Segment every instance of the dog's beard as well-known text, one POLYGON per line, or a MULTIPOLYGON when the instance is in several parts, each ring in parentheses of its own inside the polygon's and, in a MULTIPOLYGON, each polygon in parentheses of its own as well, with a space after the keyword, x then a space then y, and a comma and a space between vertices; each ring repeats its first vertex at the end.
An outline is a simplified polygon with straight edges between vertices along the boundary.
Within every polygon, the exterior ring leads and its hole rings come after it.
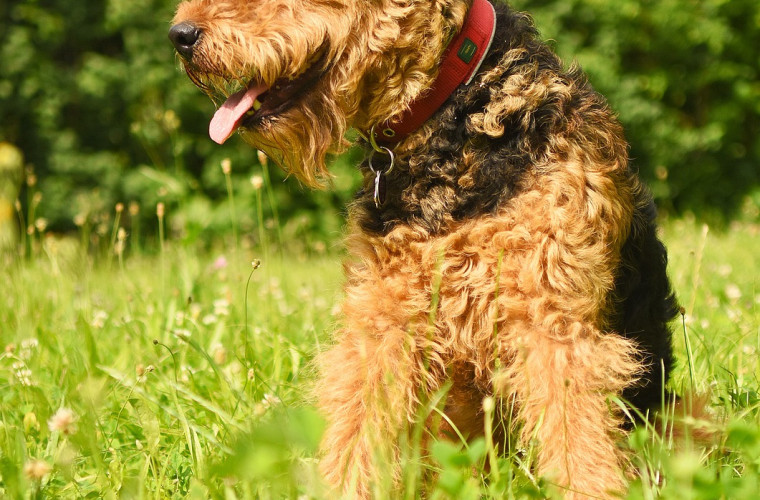
POLYGON ((347 123, 343 112, 334 100, 322 94, 315 93, 304 99, 303 103, 265 121, 253 128, 240 128, 244 141, 261 150, 284 170, 309 187, 320 188, 325 186, 330 177, 326 162, 328 154, 344 151, 348 142, 343 137, 347 129, 347 123))
MULTIPOLYGON (((292 94, 279 106, 267 102, 269 88, 245 77, 230 79, 215 75, 233 73, 226 68, 215 68, 216 74, 197 70, 195 65, 185 65, 186 72, 192 81, 214 101, 219 110, 210 123, 210 135, 214 141, 221 143, 238 131, 245 141, 263 152, 284 170, 311 188, 326 187, 330 178, 326 163, 328 154, 344 151, 348 142, 343 138, 348 126, 346 114, 348 93, 345 84, 340 92, 332 92, 330 78, 335 75, 330 72, 325 51, 319 49, 315 67, 299 72, 303 74, 309 71, 318 76, 292 94), (263 94, 263 104, 256 102, 258 108, 247 111, 246 107, 263 94), (246 89, 255 90, 250 98, 239 98, 243 94, 247 94, 246 89), (260 113, 255 112, 263 106, 260 113)), ((201 59, 203 69, 210 66, 206 63, 209 58, 201 59)))

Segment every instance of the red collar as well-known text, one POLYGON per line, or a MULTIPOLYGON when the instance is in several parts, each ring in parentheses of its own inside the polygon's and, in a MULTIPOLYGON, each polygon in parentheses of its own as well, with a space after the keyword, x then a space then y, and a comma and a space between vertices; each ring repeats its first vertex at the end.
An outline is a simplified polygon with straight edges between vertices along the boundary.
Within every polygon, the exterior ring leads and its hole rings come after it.
POLYGON ((495 35, 495 12, 493 6, 486 0, 474 0, 460 32, 449 44, 443 55, 439 74, 429 90, 419 99, 413 101, 409 109, 393 122, 385 122, 373 133, 378 144, 391 145, 399 142, 412 132, 416 130, 435 113, 454 91, 462 84, 469 84, 482 63, 489 49, 495 35))

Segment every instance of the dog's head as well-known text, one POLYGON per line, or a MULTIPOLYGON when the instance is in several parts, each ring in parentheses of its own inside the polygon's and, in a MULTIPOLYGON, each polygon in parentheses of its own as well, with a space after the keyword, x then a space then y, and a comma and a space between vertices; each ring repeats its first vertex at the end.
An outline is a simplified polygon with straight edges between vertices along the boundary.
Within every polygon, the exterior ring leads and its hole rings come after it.
POLYGON ((349 126, 365 130, 402 114, 411 102, 429 87, 436 74, 437 63, 447 43, 465 17, 469 0, 189 0, 179 6, 170 35, 190 79, 212 98, 218 108, 209 127, 211 138, 221 143, 238 130, 248 142, 265 152, 308 186, 318 186, 327 175, 324 158, 328 152, 340 150, 345 144, 344 135, 349 126))

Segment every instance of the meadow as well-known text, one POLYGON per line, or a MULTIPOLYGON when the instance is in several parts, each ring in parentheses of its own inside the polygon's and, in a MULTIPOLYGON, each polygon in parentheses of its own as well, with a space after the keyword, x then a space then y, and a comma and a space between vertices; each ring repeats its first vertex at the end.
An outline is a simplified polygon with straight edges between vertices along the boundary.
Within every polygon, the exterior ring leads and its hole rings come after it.
MULTIPOLYGON (((0 499, 114 498, 329 499, 317 469, 317 448, 324 425, 314 405, 315 358, 338 326, 342 279, 339 211, 357 188, 359 149, 335 160, 333 190, 307 194, 272 168, 271 180, 265 159, 233 140, 220 147, 208 140, 208 119, 214 106, 183 74, 166 34, 179 0, 9 0, 0 2, 0 146, 18 148, 13 170, 0 154, 0 499), (4 230, 22 228, 18 248, 5 253, 4 230)), ((684 314, 672 323, 678 363, 670 385, 675 393, 703 395, 711 414, 707 420, 686 422, 716 435, 713 444, 703 447, 641 425, 621 442, 640 474, 632 483, 628 499, 760 499, 760 286, 760 140, 760 3, 756 0, 650 0, 510 0, 515 7, 531 12, 541 33, 568 63, 578 61, 621 118, 637 165, 664 215, 662 235, 670 250, 670 271, 684 314)), ((436 443, 423 461, 417 426, 408 442, 401 443, 402 491, 393 498, 466 499, 561 498, 549 480, 533 476, 534 443, 510 446, 502 457, 485 441, 436 443)), ((420 420, 439 409, 440 393, 421 411, 420 420)), ((389 498, 390 481, 375 486, 375 498, 389 498)), ((677 418, 666 411, 665 428, 677 418)))
MULTIPOLYGON (((87 237, 61 237, 39 231, 27 237, 24 253, 1 256, 0 350, 0 498, 252 498, 329 498, 320 480, 315 458, 323 423, 314 405, 311 386, 316 376, 312 361, 337 326, 341 287, 340 243, 292 249, 269 242, 252 244, 246 235, 235 233, 211 243, 188 242, 161 232, 154 244, 135 243, 115 225, 105 235, 111 241, 106 252, 84 247, 87 237)), ((759 411, 760 287, 760 229, 755 216, 715 230, 689 217, 664 221, 662 236, 670 250, 670 273, 685 313, 673 324, 679 364, 670 385, 677 392, 706 394, 712 420, 690 422, 717 434, 713 446, 701 447, 640 425, 623 443, 641 474, 632 484, 629 499, 756 499, 760 488, 760 432, 759 411)), ((402 445, 403 499, 418 499, 424 482, 431 499, 528 498, 561 498, 549 481, 531 474, 534 445, 512 446, 505 457, 496 457, 493 447, 482 440, 469 444, 441 442, 432 447, 432 459, 422 460, 414 439, 402 445)), ((388 484, 376 485, 377 498, 388 498, 388 484)))

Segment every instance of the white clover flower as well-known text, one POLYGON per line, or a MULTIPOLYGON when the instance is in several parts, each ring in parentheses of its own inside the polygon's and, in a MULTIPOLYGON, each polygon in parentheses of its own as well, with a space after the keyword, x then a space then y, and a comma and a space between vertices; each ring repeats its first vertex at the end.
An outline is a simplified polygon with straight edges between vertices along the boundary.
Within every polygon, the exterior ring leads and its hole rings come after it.
POLYGON ((201 305, 197 303, 194 303, 190 305, 189 309, 191 319, 194 321, 198 320, 202 311, 202 309, 201 305))
POLYGON ((93 318, 90 323, 93 327, 100 329, 104 327, 105 323, 108 318, 108 314, 104 311, 100 310, 96 310, 94 314, 93 318))
POLYGON ((32 378, 32 371, 28 368, 24 367, 19 369, 15 370, 14 374, 18 381, 22 386, 26 386, 28 387, 33 385, 32 378))
POLYGON ((737 301, 742 297, 742 293, 739 287, 735 284, 728 284, 725 288, 725 293, 727 298, 732 301, 737 301))
POLYGON ((218 316, 229 316, 229 308, 230 304, 227 299, 222 298, 214 301, 213 304, 214 310, 214 314, 218 316))
POLYGON ((281 400, 276 396, 269 393, 265 393, 263 399, 260 403, 266 408, 271 408, 271 407, 281 403, 281 400))
POLYGON ((175 336, 181 339, 185 339, 190 338, 192 334, 189 330, 185 329, 175 329, 173 332, 175 336))
POLYGON ((34 338, 30 338, 22 341, 18 354, 19 358, 23 360, 28 360, 32 357, 33 353, 39 345, 38 339, 34 338))
POLYGON ((264 182, 262 177, 257 175, 253 176, 252 176, 250 180, 251 184, 256 191, 260 190, 262 187, 264 182))
POLYGON ((68 408, 62 407, 49 419, 48 426, 51 431, 57 431, 67 435, 72 434, 76 431, 76 416, 72 410, 68 408))
POLYGON ((218 365, 222 365, 226 363, 227 359, 227 352, 225 348, 220 344, 216 344, 212 349, 213 356, 214 362, 218 365))
POLYGON ((182 311, 177 311, 175 315, 175 322, 177 326, 183 326, 185 320, 186 314, 182 311))
POLYGON ((25 464, 23 470, 24 474, 28 479, 33 480, 41 480, 45 476, 50 473, 52 469, 51 465, 43 460, 35 459, 30 461, 25 464))
POLYGON ((222 160, 221 164, 221 168, 223 172, 225 175, 229 175, 231 172, 231 160, 228 158, 226 158, 222 160))
POLYGON ((266 167, 268 163, 268 158, 266 154, 262 151, 261 150, 257 150, 257 158, 259 162, 262 167, 266 167))
POLYGON ((39 346, 39 342, 38 339, 32 337, 24 340, 21 343, 21 347, 24 349, 35 349, 39 346))

